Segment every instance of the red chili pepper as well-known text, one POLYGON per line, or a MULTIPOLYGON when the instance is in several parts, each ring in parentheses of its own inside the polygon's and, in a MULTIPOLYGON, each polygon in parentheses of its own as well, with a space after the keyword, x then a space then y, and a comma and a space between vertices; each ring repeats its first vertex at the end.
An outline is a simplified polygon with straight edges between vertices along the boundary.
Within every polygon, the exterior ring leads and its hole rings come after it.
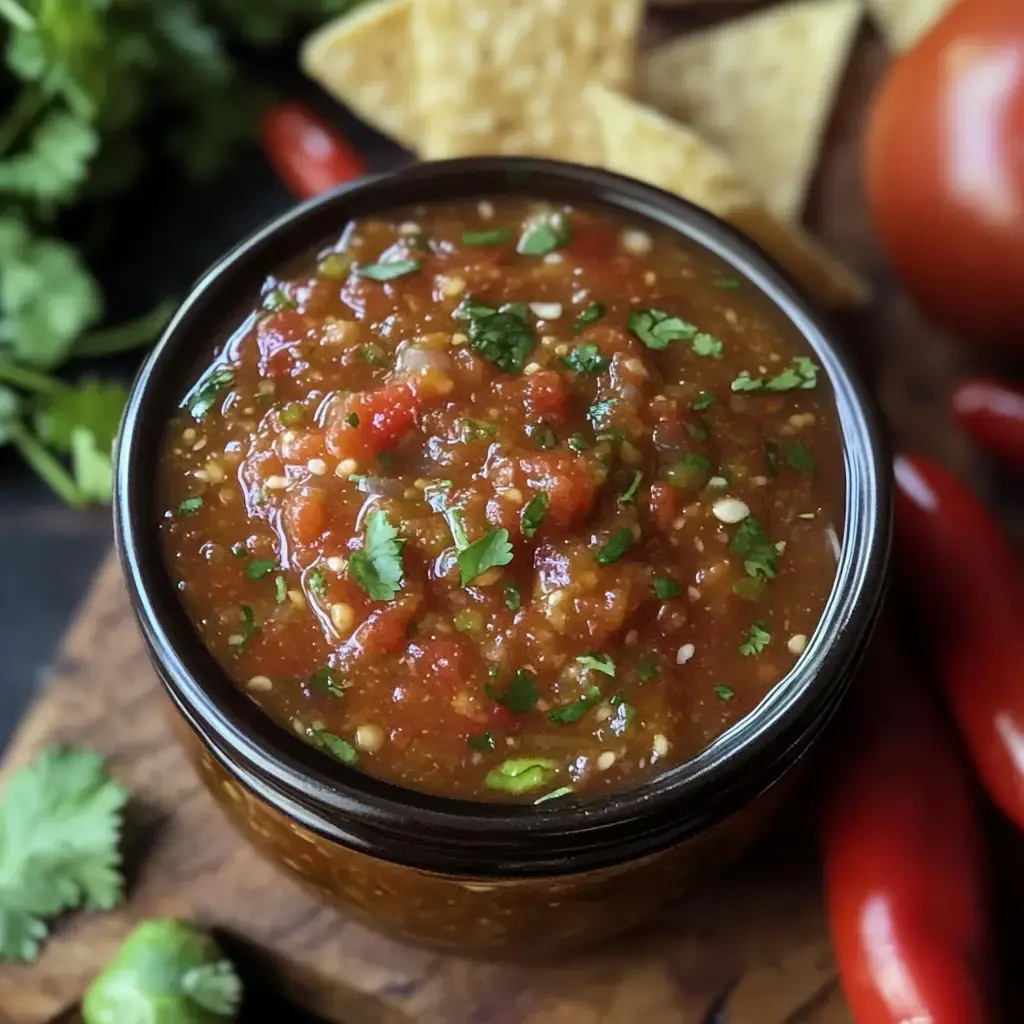
POLYGON ((952 396, 953 415, 959 427, 979 443, 1016 468, 1024 471, 1024 390, 992 379, 978 378, 966 382, 957 387, 952 396))
POLYGON ((301 104, 290 102, 275 105, 264 116, 261 133, 262 149, 283 184, 298 198, 311 198, 366 173, 366 165, 357 152, 335 128, 301 104))
POLYGON ((1002 1019, 995 1008, 986 888, 989 865, 965 767, 938 711, 896 645, 886 636, 878 640, 844 710, 841 734, 823 796, 822 839, 830 930, 841 983, 857 1024, 993 1024, 1002 1019))
POLYGON ((944 468, 925 459, 900 456, 896 461, 896 556, 902 579, 914 600, 949 705, 981 779, 996 804, 1020 828, 1024 829, 1024 586, 1014 550, 1000 526, 969 490, 944 468))

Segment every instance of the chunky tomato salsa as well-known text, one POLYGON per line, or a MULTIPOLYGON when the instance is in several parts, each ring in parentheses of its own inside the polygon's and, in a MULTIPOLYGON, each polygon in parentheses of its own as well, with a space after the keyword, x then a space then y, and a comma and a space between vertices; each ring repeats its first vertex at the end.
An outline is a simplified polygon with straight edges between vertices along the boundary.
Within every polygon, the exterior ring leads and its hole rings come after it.
POLYGON ((544 801, 626 785, 692 756, 756 705, 798 660, 817 624, 835 577, 844 492, 840 429, 828 382, 800 337, 763 296, 707 253, 661 230, 602 211, 499 199, 419 208, 356 222, 300 273, 268 280, 252 314, 199 378, 169 430, 159 469, 166 559, 195 628, 231 678, 266 711, 330 757, 405 786, 472 799, 544 801))

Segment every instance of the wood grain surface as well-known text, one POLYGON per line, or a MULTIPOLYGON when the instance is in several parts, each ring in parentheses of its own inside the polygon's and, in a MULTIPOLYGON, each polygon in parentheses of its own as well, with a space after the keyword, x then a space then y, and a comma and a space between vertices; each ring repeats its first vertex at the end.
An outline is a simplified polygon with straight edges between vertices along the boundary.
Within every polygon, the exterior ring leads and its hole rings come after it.
MULTIPOLYGON (((110 757, 113 773, 132 791, 126 849, 130 888, 127 906, 113 913, 74 916, 60 923, 36 965, 0 968, 0 1012, 14 1024, 42 1024, 72 1004, 136 921, 158 914, 180 914, 219 927, 240 941, 295 1002, 338 1024, 709 1024, 850 1024, 837 986, 822 914, 813 848, 799 815, 779 827, 743 864, 642 933, 582 958, 541 968, 480 963, 401 946, 325 908, 248 848, 222 819, 168 732, 164 699, 143 652, 113 558, 102 569, 71 631, 52 680, 21 729, 0 772, 0 780, 47 745, 61 741, 92 746, 110 757), (715 1014, 716 999, 728 1010, 715 1014)), ((872 308, 836 325, 868 371, 898 444, 939 457, 992 499, 999 499, 999 481, 972 454, 949 421, 945 402, 951 381, 966 367, 964 353, 919 319, 886 270, 870 232, 860 188, 858 150, 866 99, 888 58, 882 47, 866 27, 851 64, 809 207, 809 222, 828 242, 874 281, 879 299, 872 308)), ((1021 537, 1020 509, 1003 502, 1009 526, 1021 537)))

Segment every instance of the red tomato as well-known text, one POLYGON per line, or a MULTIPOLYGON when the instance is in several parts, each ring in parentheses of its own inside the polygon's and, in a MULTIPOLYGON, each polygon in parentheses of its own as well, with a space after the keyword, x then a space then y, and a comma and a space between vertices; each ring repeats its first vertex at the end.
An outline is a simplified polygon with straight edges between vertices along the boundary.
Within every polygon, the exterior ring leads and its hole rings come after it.
POLYGON ((896 462, 896 560, 904 586, 920 612, 921 626, 935 659, 936 674, 979 776, 995 803, 1019 828, 1024 829, 1024 761, 1020 755, 1024 738, 1024 648, 1019 637, 1024 620, 1024 579, 1010 541, 997 523, 971 492, 943 467, 922 458, 899 457, 896 462))
POLYGON ((968 775, 945 724, 890 634, 874 645, 867 668, 859 676, 844 713, 823 796, 821 826, 830 931, 842 987, 858 1024, 992 1024, 1005 1019, 995 1009, 987 887, 988 863, 968 775))
POLYGON ((279 178, 297 198, 309 198, 330 190, 365 173, 367 169, 363 160, 338 131, 304 106, 297 103, 282 103, 271 108, 263 118, 261 136, 264 152, 279 178))
POLYGON ((956 389, 952 398, 953 413, 958 426, 983 446, 1015 468, 1024 471, 1024 390, 994 380, 976 379, 965 382, 956 389))
POLYGON ((907 287, 924 311, 966 338, 995 345, 1024 344, 1024 128, 1024 4, 1016 0, 962 0, 905 56, 895 64, 875 97, 866 138, 866 178, 869 201, 884 247, 907 287))

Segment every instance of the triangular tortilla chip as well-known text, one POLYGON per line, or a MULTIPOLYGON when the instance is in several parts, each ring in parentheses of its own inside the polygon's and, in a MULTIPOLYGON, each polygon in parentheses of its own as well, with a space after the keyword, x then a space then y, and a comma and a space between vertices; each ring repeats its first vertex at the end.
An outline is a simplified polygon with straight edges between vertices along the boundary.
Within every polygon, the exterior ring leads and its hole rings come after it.
POLYGON ((698 135, 725 151, 743 176, 758 188, 771 212, 784 219, 797 220, 801 215, 825 131, 862 15, 861 0, 801 0, 675 39, 655 48, 641 64, 641 99, 693 129, 698 135))
MULTIPOLYGON (((868 7, 891 48, 900 51, 908 49, 924 34, 930 29, 953 4, 956 0, 867 0, 868 7)), ((1002 0, 1009 5, 1020 0, 1002 0)))
POLYGON ((418 145, 418 120, 413 108, 411 57, 411 19, 413 0, 379 0, 331 21, 308 38, 301 48, 300 63, 304 71, 369 124, 415 151, 418 145))
POLYGON ((601 129, 604 142, 604 166, 613 171, 642 180, 680 196, 728 222, 761 246, 815 298, 831 306, 865 302, 871 296, 868 284, 836 259, 798 225, 777 218, 764 207, 762 200, 736 170, 726 155, 701 139, 696 133, 627 97, 596 85, 589 85, 584 98, 601 129))
POLYGON ((498 153, 549 156, 587 164, 600 159, 599 140, 593 121, 583 116, 581 96, 585 83, 591 80, 626 90, 632 89, 643 0, 417 0, 413 12, 413 33, 417 58, 416 92, 423 123, 423 156, 435 158, 498 153))

